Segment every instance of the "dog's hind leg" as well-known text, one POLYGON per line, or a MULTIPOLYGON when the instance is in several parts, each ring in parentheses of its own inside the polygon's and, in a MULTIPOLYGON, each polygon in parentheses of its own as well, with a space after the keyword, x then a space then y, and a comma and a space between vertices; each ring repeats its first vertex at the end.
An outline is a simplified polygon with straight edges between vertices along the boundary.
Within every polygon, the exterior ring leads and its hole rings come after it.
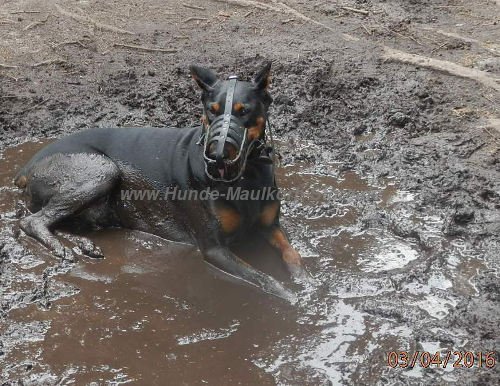
POLYGON ((64 247, 62 243, 53 235, 49 228, 56 222, 59 220, 58 216, 54 216, 52 209, 50 206, 47 210, 43 209, 40 211, 25 218, 20 221, 20 228, 28 235, 34 238, 53 251, 54 255, 70 260, 74 257, 73 256, 70 250, 64 247))
POLYGON ((111 160, 103 156, 95 154, 56 154, 48 157, 32 167, 27 177, 26 190, 31 207, 35 213, 21 220, 20 227, 26 234, 36 239, 50 249, 58 256, 65 258, 71 258, 73 254, 52 234, 52 229, 61 221, 85 209, 104 196, 110 193, 115 186, 119 178, 119 169, 111 160))

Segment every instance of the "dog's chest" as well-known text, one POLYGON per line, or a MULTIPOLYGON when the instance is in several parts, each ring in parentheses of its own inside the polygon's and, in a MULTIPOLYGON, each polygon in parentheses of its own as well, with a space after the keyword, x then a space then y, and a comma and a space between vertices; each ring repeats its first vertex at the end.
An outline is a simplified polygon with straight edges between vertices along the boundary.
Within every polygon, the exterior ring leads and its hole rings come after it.
POLYGON ((214 218, 218 221, 222 233, 228 236, 233 236, 237 234, 244 234, 257 228, 267 228, 276 223, 279 212, 278 190, 274 187, 261 187, 263 188, 250 190, 242 189, 238 189, 232 192, 229 190, 224 197, 214 200, 210 205, 210 209, 214 218))

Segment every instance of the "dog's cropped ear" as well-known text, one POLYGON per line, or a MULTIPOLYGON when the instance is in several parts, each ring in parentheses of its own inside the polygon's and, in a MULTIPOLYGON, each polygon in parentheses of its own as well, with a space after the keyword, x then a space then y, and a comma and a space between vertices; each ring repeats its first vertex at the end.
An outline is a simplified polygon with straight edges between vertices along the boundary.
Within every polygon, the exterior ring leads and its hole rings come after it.
POLYGON ((201 89, 205 91, 209 91, 213 89, 213 87, 218 81, 217 75, 211 70, 206 68, 195 65, 190 65, 190 71, 193 78, 201 89))
POLYGON ((262 90, 266 89, 269 87, 271 79, 270 71, 271 69, 271 62, 267 62, 264 66, 257 74, 254 79, 254 83, 255 83, 257 89, 262 90))

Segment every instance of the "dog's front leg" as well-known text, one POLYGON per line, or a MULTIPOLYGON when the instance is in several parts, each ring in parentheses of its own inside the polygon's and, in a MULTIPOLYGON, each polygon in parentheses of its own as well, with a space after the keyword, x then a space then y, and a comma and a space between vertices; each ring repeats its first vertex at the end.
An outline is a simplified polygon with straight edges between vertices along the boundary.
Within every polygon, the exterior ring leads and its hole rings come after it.
POLYGON ((286 264, 293 278, 304 281, 311 281, 312 277, 311 276, 304 266, 301 256, 293 247, 290 242, 286 233, 279 224, 275 224, 267 233, 267 238, 270 243, 281 252, 282 259, 286 264))
POLYGON ((295 295, 284 287, 280 282, 268 275, 267 275, 252 267, 237 256, 226 247, 221 245, 218 245, 202 250, 205 260, 209 263, 227 273, 243 280, 260 288, 266 292, 294 303, 296 299, 295 295))

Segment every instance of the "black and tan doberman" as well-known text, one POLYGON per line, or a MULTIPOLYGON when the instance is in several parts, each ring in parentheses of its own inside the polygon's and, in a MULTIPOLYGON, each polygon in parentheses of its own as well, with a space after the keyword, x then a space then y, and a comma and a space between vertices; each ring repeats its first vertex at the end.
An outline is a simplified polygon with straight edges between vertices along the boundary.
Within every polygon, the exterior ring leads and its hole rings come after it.
MULTIPOLYGON (((98 227, 116 225, 151 233, 169 240, 192 243, 199 248, 207 262, 274 295, 290 299, 294 295, 278 281, 245 263, 230 250, 232 244, 250 237, 264 237, 279 251, 294 278, 305 279, 309 277, 299 254, 291 245, 279 222, 280 204, 273 168, 272 149, 266 142, 268 108, 273 101, 268 92, 271 64, 267 64, 252 81, 241 81, 234 77, 220 81, 212 70, 191 65, 191 74, 201 89, 204 112, 201 127, 184 128, 95 128, 67 136, 50 144, 37 153, 16 175, 15 184, 25 191, 28 207, 32 214, 20 220, 20 227, 28 235, 38 240, 60 257, 69 258, 72 254, 53 233, 60 224, 69 220, 90 224, 98 227), (147 191, 166 192, 163 196, 138 199, 124 199, 124 192, 147 191), (211 189, 210 195, 179 194, 186 191, 199 193, 211 189)), ((90 255, 99 256, 99 250, 88 240, 80 238, 82 249, 90 255)))

